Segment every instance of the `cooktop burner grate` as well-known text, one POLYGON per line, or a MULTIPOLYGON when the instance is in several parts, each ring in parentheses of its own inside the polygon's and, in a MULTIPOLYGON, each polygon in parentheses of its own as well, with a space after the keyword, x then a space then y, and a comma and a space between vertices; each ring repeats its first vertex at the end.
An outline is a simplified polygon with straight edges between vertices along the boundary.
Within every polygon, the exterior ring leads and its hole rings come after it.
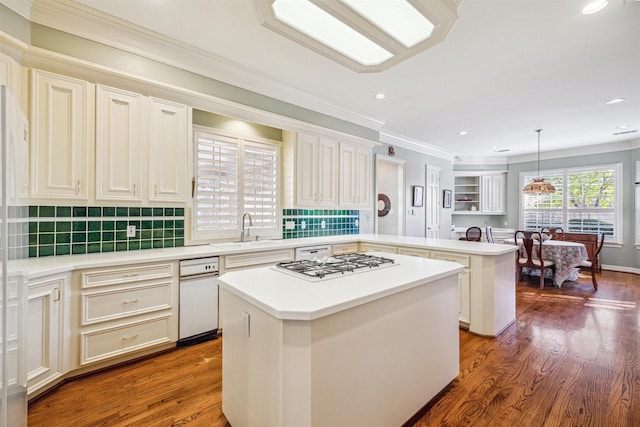
POLYGON ((277 268, 282 270, 314 279, 321 279, 328 276, 332 277, 349 273, 364 271, 387 266, 394 265, 395 260, 388 258, 364 254, 350 254, 336 255, 332 257, 319 260, 302 260, 278 263, 277 268))

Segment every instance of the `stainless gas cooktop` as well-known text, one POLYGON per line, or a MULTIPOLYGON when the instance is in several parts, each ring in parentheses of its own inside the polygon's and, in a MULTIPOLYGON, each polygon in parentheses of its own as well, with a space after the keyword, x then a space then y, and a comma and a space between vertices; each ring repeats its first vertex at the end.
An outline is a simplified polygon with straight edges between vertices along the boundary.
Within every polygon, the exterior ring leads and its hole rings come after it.
POLYGON ((396 265, 393 259, 377 256, 355 253, 349 254, 337 255, 316 260, 300 260, 280 263, 275 266, 277 270, 290 273, 309 280, 318 280, 326 278, 341 277, 347 274, 370 271, 380 268, 396 265))

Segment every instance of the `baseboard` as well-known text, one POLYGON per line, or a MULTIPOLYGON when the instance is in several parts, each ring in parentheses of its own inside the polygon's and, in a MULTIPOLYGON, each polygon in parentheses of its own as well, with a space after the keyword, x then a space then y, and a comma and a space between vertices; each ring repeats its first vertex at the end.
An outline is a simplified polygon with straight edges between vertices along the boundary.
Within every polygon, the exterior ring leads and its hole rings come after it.
POLYGON ((622 266, 606 265, 602 265, 602 269, 605 270, 620 272, 631 273, 636 274, 640 274, 640 269, 638 268, 622 266))

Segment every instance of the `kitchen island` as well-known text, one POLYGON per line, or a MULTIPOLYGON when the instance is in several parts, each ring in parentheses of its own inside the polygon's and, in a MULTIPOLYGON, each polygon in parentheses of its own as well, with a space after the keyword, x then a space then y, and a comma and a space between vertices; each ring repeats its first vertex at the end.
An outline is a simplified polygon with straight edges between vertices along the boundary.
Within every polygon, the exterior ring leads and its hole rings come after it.
POLYGON ((312 282, 269 267, 230 272, 221 276, 220 306, 224 326, 223 359, 223 412, 233 427, 256 426, 322 426, 355 425, 380 426, 400 425, 409 419, 459 374, 458 302, 458 274, 464 267, 455 263, 394 254, 376 254, 395 259, 394 265, 312 282))

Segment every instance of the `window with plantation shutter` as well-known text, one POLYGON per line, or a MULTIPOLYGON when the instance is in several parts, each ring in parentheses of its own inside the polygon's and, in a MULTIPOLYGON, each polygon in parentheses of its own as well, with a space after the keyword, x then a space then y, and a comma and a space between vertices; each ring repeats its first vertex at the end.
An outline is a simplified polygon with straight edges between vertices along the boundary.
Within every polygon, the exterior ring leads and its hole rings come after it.
MULTIPOLYGON (((565 232, 598 234, 605 233, 606 242, 621 243, 622 205, 621 188, 622 164, 614 164, 540 172, 540 176, 556 188, 556 192, 548 194, 522 194, 521 202, 522 222, 521 227, 525 230, 539 230, 544 227, 561 227, 565 232)), ((520 189, 539 175, 534 172, 523 172, 520 176, 520 189)))
POLYGON ((252 216, 253 226, 249 228, 251 235, 263 238, 272 238, 280 236, 278 192, 280 147, 276 144, 226 136, 202 129, 195 129, 194 140, 196 156, 195 169, 195 184, 193 214, 193 239, 212 239, 239 238, 242 228, 242 216, 246 211, 252 216))

